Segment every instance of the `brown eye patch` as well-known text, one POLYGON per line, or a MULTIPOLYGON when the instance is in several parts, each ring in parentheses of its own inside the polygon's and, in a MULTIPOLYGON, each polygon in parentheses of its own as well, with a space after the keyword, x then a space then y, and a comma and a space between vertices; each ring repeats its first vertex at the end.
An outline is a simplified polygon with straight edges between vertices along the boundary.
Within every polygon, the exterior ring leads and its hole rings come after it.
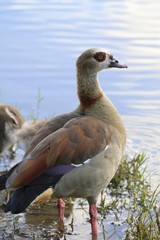
POLYGON ((94 59, 98 61, 99 62, 103 62, 106 58, 106 53, 104 52, 98 52, 94 54, 94 59))

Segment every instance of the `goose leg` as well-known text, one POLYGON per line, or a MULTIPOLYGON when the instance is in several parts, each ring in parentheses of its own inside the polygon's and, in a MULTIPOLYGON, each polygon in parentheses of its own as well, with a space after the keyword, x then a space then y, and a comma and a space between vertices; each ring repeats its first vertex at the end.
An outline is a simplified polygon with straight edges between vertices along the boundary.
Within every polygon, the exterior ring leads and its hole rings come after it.
POLYGON ((97 209, 96 204, 92 204, 90 205, 89 206, 89 211, 91 223, 92 233, 92 235, 98 235, 98 231, 97 220, 97 209))
POLYGON ((57 199, 57 204, 59 211, 60 222, 61 221, 65 220, 64 219, 64 214, 65 206, 65 202, 61 199, 57 199))

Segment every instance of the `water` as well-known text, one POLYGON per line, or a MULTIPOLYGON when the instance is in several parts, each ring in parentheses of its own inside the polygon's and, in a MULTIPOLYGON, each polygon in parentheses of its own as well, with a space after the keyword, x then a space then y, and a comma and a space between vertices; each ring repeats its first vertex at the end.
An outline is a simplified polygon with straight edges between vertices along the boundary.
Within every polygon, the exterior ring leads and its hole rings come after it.
POLYGON ((160 64, 160 1, 156 0, 151 1, 147 0, 113 1, 106 1, 102 0, 98 1, 90 0, 77 1, 69 0, 56 1, 50 0, 0 0, 0 101, 18 106, 25 118, 29 119, 32 114, 39 118, 49 117, 66 112, 70 111, 76 107, 78 103, 76 92, 75 69, 75 62, 80 53, 90 47, 102 47, 111 51, 118 60, 124 62, 128 65, 128 69, 112 69, 99 74, 100 81, 104 90, 109 96, 117 107, 123 118, 127 129, 128 141, 126 150, 129 155, 133 155, 137 152, 145 152, 148 158, 148 163, 152 184, 155 185, 160 181, 160 155, 159 151, 160 145, 160 64), (39 94, 43 99, 40 104, 40 113, 37 112, 37 100, 39 94))

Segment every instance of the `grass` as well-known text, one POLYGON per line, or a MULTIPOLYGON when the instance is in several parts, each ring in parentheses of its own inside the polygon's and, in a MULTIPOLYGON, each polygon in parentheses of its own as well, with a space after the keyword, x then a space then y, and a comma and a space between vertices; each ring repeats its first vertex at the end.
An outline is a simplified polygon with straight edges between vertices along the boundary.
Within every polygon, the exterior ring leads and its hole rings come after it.
POLYGON ((32 109, 31 113, 29 115, 29 119, 30 119, 34 122, 35 122, 39 119, 40 115, 41 102, 42 102, 44 98, 41 94, 41 90, 39 87, 38 92, 36 99, 36 105, 35 109, 32 109))
POLYGON ((147 172, 147 165, 145 165, 146 158, 144 154, 139 154, 129 161, 127 157, 123 158, 118 170, 113 179, 109 185, 106 191, 111 197, 109 204, 105 203, 105 193, 102 194, 101 199, 101 204, 99 210, 104 216, 111 214, 115 216, 115 222, 118 221, 123 225, 123 224, 127 226, 125 232, 124 240, 156 240, 160 239, 160 215, 159 202, 160 190, 158 185, 155 190, 152 190, 148 179, 147 172))

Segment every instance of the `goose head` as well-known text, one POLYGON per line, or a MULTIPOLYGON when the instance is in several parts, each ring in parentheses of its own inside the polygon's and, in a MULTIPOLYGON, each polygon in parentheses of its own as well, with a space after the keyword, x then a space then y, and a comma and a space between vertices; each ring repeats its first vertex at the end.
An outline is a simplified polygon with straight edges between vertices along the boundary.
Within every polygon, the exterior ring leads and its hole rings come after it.
POLYGON ((108 68, 126 68, 128 67, 124 64, 119 63, 113 56, 112 53, 105 49, 101 48, 91 48, 82 53, 77 60, 76 66, 77 64, 77 70, 82 72, 95 72, 95 73, 108 68))
POLYGON ((118 62, 113 56, 110 52, 105 49, 101 48, 91 48, 82 53, 77 60, 76 64, 77 68, 77 77, 78 85, 77 83, 78 91, 78 95, 81 105, 82 103, 83 108, 89 106, 90 106, 94 103, 104 95, 103 91, 100 86, 98 80, 97 75, 99 71, 104 70, 110 68, 127 68, 127 66, 118 62))
POLYGON ((16 143, 16 133, 21 127, 24 121, 23 117, 21 115, 18 110, 14 107, 9 105, 3 104, 1 104, 0 107, 0 153, 1 153, 10 148, 16 143))

